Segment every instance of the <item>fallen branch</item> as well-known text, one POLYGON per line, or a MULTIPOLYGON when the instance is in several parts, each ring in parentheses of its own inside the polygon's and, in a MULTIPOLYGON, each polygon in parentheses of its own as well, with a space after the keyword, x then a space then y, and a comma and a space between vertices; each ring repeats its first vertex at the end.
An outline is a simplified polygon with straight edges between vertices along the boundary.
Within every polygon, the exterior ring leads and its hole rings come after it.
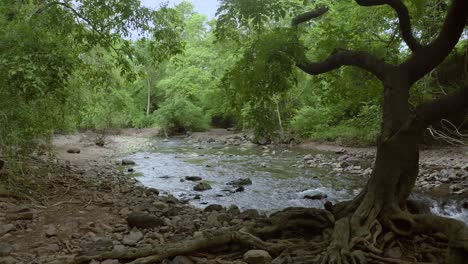
POLYGON ((195 239, 181 242, 165 244, 166 245, 154 245, 142 248, 135 249, 131 249, 127 251, 114 251, 91 255, 82 255, 76 257, 74 263, 77 264, 87 263, 92 260, 99 260, 116 259, 128 261, 132 264, 142 264, 157 263, 170 258, 180 255, 187 255, 199 251, 213 249, 227 244, 234 243, 240 244, 252 248, 260 249, 268 251, 271 255, 276 256, 280 254, 285 249, 285 245, 269 243, 262 240, 248 233, 223 229, 221 229, 211 234, 207 232, 203 238, 195 239))

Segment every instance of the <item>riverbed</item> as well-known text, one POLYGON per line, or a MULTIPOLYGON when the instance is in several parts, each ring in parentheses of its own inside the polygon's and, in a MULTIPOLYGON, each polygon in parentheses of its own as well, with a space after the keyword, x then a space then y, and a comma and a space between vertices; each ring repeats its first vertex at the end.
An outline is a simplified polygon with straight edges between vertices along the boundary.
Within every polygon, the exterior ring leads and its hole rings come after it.
MULTIPOLYGON (((218 204, 228 207, 232 205, 238 206, 241 210, 254 209, 268 213, 288 207, 311 207, 322 208, 327 201, 334 203, 353 198, 366 183, 368 176, 350 171, 337 170, 333 163, 329 164, 325 162, 316 167, 306 165, 304 159, 307 155, 317 157, 322 161, 339 159, 341 154, 331 152, 307 150, 278 146, 258 146, 253 144, 229 145, 218 142, 205 142, 195 143, 182 139, 172 139, 168 140, 154 140, 150 151, 138 152, 126 157, 136 162, 135 171, 129 175, 134 176, 145 186, 158 189, 164 194, 174 196, 179 199, 198 207, 205 207, 211 204, 218 204), (208 183, 212 188, 202 192, 192 190, 200 182, 190 181, 185 177, 201 177, 201 182, 208 183), (239 179, 249 179, 252 183, 241 187, 228 184, 239 179)), ((424 193, 416 191, 414 195, 417 199, 431 205, 431 211, 436 214, 455 218, 468 223, 468 210, 462 208, 460 200, 456 198, 442 200, 424 193)), ((362 161, 354 165, 362 171, 371 164, 362 161)))

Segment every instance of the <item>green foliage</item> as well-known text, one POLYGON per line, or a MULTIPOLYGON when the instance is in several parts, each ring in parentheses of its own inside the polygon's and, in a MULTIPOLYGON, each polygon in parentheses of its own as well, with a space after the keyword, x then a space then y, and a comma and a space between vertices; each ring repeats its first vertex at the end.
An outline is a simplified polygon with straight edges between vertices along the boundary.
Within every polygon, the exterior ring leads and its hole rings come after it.
POLYGON ((156 124, 170 134, 183 133, 187 131, 203 131, 207 129, 209 125, 208 118, 204 114, 201 108, 196 106, 185 98, 179 96, 169 100, 162 104, 160 108, 155 112, 156 118, 156 124))

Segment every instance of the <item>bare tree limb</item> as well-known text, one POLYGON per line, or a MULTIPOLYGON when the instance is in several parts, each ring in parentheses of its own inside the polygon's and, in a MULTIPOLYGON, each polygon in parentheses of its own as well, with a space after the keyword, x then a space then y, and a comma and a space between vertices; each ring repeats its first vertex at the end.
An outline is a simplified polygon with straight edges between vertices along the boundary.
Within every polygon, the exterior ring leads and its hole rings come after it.
POLYGON ((343 66, 356 66, 366 70, 374 74, 378 78, 383 81, 388 73, 389 73, 393 66, 378 58, 366 52, 360 51, 352 51, 341 49, 332 54, 327 58, 321 62, 315 62, 307 61, 298 65, 299 68, 305 72, 312 75, 316 75, 328 72, 339 68, 343 66))
POLYGON ((295 17, 292 21, 292 26, 295 27, 302 23, 306 22, 319 17, 326 13, 328 11, 328 7, 326 6, 320 6, 314 10, 307 12, 306 12, 295 17))
POLYGON ((355 0, 358 5, 365 6, 369 6, 388 5, 393 8, 396 12, 398 16, 401 34, 403 39, 413 53, 415 53, 421 50, 422 46, 417 39, 413 35, 411 22, 407 6, 400 0, 355 0))

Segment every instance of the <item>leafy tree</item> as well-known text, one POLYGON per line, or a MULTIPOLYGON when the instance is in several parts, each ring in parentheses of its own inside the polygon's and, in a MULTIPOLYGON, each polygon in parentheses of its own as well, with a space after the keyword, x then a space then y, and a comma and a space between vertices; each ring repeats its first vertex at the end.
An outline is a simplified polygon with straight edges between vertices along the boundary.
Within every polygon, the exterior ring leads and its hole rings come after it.
MULTIPOLYGON (((381 132, 378 139, 376 160, 371 177, 366 186, 354 200, 337 204, 330 209, 334 214, 336 221, 331 243, 322 263, 365 263, 356 247, 355 241, 366 241, 365 237, 371 236, 372 229, 376 224, 381 225, 399 235, 410 236, 420 232, 431 232, 435 230, 446 234, 452 244, 448 262, 454 263, 468 253, 468 228, 462 223, 455 220, 428 215, 414 215, 408 212, 406 203, 418 175, 419 148, 422 140, 422 135, 428 126, 457 113, 465 111, 468 107, 468 87, 453 93, 414 107, 410 103, 410 89, 430 72, 444 61, 457 44, 463 32, 468 16, 468 1, 452 0, 447 10, 446 15, 437 34, 421 41, 413 31, 408 7, 402 0, 356 0, 355 3, 361 6, 375 6, 379 12, 384 7, 397 13, 398 22, 394 22, 399 28, 399 36, 407 48, 400 47, 401 56, 390 55, 387 62, 380 58, 388 56, 374 51, 362 51, 360 45, 353 47, 352 41, 341 40, 345 47, 341 48, 319 44, 329 55, 314 56, 319 62, 312 62, 305 53, 301 57, 290 51, 288 58, 294 59, 296 66, 307 74, 318 75, 340 69, 344 66, 354 66, 368 72, 381 82, 383 88, 382 119, 381 132)), ((247 28, 253 23, 261 26, 259 17, 278 16, 285 17, 286 11, 276 11, 278 7, 284 10, 292 10, 284 1, 274 1, 255 13, 250 12, 244 8, 245 0, 223 0, 221 7, 221 20, 234 17, 239 24, 247 28)), ((295 16, 292 20, 292 29, 301 34, 303 24, 326 14, 337 15, 333 7, 324 5, 318 4, 314 9, 295 16)), ((289 80, 293 71, 292 63, 287 63, 290 67, 280 68, 281 77, 289 80)), ((260 95, 271 87, 267 83, 255 87, 260 95)), ((276 69, 270 60, 264 60, 264 71, 276 69)), ((305 50, 299 42, 296 50, 305 50)), ((261 4, 265 1, 254 1, 261 4)), ((261 74, 275 74, 270 72, 261 74)), ((276 54, 273 50, 271 56, 276 54)))

